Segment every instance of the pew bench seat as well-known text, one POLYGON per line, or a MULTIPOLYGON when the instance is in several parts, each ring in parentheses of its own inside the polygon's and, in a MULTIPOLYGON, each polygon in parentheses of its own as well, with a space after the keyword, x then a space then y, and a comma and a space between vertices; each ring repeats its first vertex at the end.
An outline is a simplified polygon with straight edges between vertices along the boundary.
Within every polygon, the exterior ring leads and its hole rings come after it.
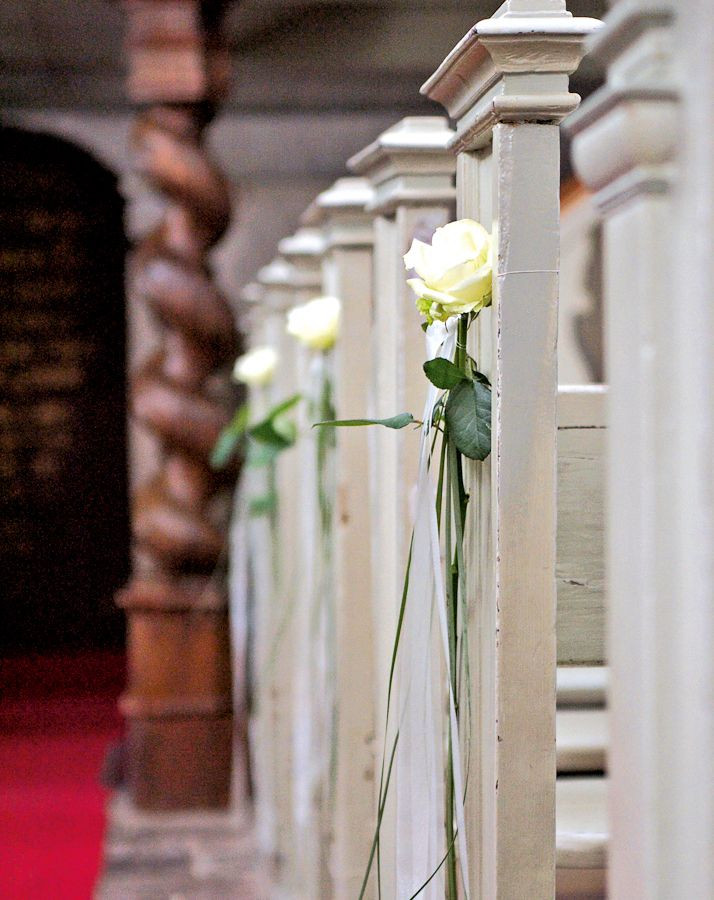
POLYGON ((607 779, 600 776, 590 777, 559 777, 556 784, 556 871, 557 900, 599 900, 606 896, 607 808, 607 779))
POLYGON ((607 713, 605 709, 589 708, 558 709, 556 716, 556 733, 557 769, 559 773, 584 772, 593 773, 606 771, 607 713))

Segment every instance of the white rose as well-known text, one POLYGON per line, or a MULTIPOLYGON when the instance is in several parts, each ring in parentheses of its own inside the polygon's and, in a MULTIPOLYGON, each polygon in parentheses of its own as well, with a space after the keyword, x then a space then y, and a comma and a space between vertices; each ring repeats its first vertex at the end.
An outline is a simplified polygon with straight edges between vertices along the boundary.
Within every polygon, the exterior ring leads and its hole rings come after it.
POLYGON ((412 278, 407 282, 417 297, 416 306, 430 323, 435 319, 443 321, 453 316, 479 310, 491 302, 492 282, 491 236, 481 224, 471 219, 461 219, 436 229, 433 235, 431 245, 415 239, 409 251, 404 257, 405 267, 416 271, 419 278, 412 278))
POLYGON ((287 332, 299 340, 309 348, 317 350, 328 350, 333 346, 338 336, 340 319, 341 305, 340 300, 335 297, 326 296, 316 298, 302 305, 292 308, 287 315, 287 332))
POLYGON ((261 387, 269 385, 274 376, 278 361, 278 354, 272 347, 267 346, 256 348, 239 357, 236 361, 233 372, 233 379, 253 387, 261 387))

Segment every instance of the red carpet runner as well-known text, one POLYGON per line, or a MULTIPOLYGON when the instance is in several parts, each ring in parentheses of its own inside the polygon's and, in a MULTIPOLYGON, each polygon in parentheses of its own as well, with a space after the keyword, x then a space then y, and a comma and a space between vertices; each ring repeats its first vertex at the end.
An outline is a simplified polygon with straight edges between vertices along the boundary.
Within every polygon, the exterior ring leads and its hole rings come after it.
POLYGON ((107 793, 98 780, 107 747, 121 735, 121 725, 115 701, 124 684, 124 663, 122 655, 110 653, 85 653, 73 656, 31 657, 0 661, 0 899, 5 900, 88 900, 99 872, 107 793))

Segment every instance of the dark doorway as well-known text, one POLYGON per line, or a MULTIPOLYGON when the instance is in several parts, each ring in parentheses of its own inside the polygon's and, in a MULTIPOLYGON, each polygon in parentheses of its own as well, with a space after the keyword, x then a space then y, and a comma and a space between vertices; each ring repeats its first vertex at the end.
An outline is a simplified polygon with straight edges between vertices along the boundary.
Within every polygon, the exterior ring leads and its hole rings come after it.
POLYGON ((123 643, 123 618, 113 605, 113 593, 129 576, 129 540, 127 485, 124 266, 123 202, 117 190, 116 177, 84 151, 55 137, 0 127, 0 653, 18 653, 119 646, 123 643))

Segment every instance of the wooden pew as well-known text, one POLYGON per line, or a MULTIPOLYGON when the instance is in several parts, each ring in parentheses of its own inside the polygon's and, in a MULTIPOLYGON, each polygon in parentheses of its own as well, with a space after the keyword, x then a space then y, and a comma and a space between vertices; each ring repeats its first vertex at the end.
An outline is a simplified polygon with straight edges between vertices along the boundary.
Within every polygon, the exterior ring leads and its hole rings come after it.
MULTIPOLYGON (((369 481, 368 438, 364 430, 348 431, 337 429, 335 454, 336 488, 334 571, 334 596, 329 598, 334 614, 334 743, 332 747, 332 795, 329 801, 329 884, 321 886, 325 897, 352 898, 358 895, 373 832, 375 812, 373 788, 376 719, 373 698, 373 613, 370 598, 372 584, 367 489, 369 481)), ((324 294, 339 297, 342 307, 340 335, 334 350, 334 402, 338 417, 357 416, 368 407, 371 358, 371 315, 373 231, 371 216, 364 209, 372 200, 372 189, 364 179, 345 177, 318 196, 303 218, 304 225, 321 228, 325 241, 322 287, 324 294)))
POLYGON ((616 0, 593 49, 607 68, 607 83, 588 100, 571 124, 574 164, 603 218, 604 291, 606 362, 610 384, 607 481, 608 653, 612 670, 611 822, 610 893, 617 900, 657 897, 709 897, 714 895, 714 781, 711 768, 714 755, 712 560, 714 521, 711 500, 712 467, 711 342, 712 254, 712 130, 714 126, 712 45, 714 14, 711 4, 616 0))
MULTIPOLYGON (((470 604, 474 611, 472 657, 478 661, 473 694, 477 706, 471 743, 477 750, 467 803, 472 893, 480 898, 553 898, 556 890, 555 692, 556 674, 556 346, 559 174, 558 123, 577 106, 579 97, 568 92, 568 77, 582 58, 584 39, 599 23, 570 17, 564 3, 512 0, 476 27, 461 41, 421 90, 444 105, 457 124, 452 146, 457 153, 457 215, 474 218, 495 229, 494 307, 481 314, 471 352, 494 384, 494 442, 490 461, 470 477, 477 519, 471 523, 472 542, 469 558, 478 580, 470 604)), ((582 600, 589 581, 580 559, 562 558, 561 612, 567 618, 582 600)), ((567 656, 603 656, 575 629, 569 629, 560 649, 567 656)), ((561 464, 559 476, 567 477, 573 466, 561 464)))

